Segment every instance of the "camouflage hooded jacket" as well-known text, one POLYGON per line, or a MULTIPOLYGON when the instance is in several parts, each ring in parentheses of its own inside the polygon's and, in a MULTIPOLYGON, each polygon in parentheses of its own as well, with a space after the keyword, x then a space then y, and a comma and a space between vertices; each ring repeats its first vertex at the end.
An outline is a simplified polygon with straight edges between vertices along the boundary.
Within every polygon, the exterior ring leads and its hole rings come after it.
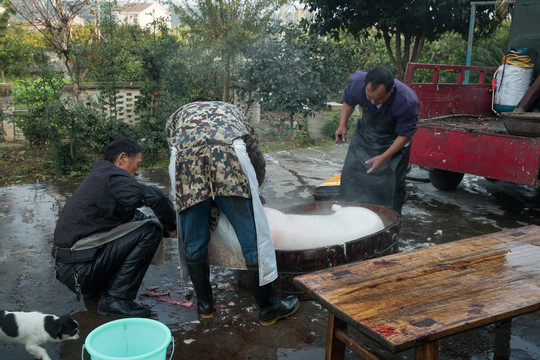
POLYGON ((247 177, 244 173, 239 162, 236 152, 232 145, 235 139, 243 138, 246 144, 246 150, 254 167, 259 185, 263 182, 265 174, 265 160, 256 140, 253 136, 253 130, 247 119, 241 111, 233 105, 216 101, 198 101, 184 105, 171 115, 166 126, 169 145, 177 149, 176 160, 175 188, 177 208, 179 212, 204 200, 218 196, 238 196, 250 199, 251 194, 247 177))

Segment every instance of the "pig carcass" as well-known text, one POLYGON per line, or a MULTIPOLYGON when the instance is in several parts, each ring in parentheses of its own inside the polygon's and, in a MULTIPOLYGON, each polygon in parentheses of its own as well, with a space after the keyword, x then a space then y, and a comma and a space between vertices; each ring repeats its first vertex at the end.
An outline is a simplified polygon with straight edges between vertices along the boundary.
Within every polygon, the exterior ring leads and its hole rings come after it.
MULTIPOLYGON (((278 210, 264 207, 276 250, 304 250, 331 246, 352 241, 377 232, 385 228, 383 222, 377 214, 369 209, 361 207, 332 205, 333 213, 328 215, 304 214, 286 214, 278 210)), ((212 232, 208 248, 210 264, 222 266, 233 269, 245 269, 246 265, 236 235, 232 226, 225 216, 221 214, 216 229, 212 232)))

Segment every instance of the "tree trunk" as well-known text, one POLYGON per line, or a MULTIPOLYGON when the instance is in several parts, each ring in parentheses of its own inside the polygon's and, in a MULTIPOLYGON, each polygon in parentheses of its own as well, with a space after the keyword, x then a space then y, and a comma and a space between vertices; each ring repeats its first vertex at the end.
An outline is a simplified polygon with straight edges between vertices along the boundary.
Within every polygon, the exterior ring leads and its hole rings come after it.
POLYGON ((294 115, 294 113, 291 113, 289 118, 290 124, 290 131, 289 136, 291 140, 295 138, 295 132, 293 127, 294 119, 293 121, 294 115))
POLYGON ((69 53, 67 51, 63 53, 63 57, 64 65, 65 65, 69 76, 72 81, 76 98, 77 103, 80 102, 80 80, 71 65, 71 62, 69 57, 69 53))
POLYGON ((387 29, 382 29, 381 32, 382 32, 385 45, 389 58, 396 71, 396 77, 401 80, 404 80, 407 64, 410 62, 417 62, 422 52, 426 34, 423 27, 416 36, 403 35, 397 30, 394 39, 395 41, 394 50, 391 45, 392 37, 387 29), (411 43, 413 44, 411 53, 411 43))
POLYGON ((230 93, 230 80, 231 76, 230 74, 231 64, 231 60, 229 55, 228 57, 226 53, 221 56, 227 56, 227 58, 225 68, 225 79, 223 87, 223 102, 229 102, 231 97, 230 96, 229 91, 230 93))

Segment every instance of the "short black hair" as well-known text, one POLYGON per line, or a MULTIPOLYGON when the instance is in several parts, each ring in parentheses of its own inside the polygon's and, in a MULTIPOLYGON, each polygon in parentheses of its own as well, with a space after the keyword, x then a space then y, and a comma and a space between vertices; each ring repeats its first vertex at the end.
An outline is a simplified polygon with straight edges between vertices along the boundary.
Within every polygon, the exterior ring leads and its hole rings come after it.
POLYGON ((387 68, 381 66, 377 66, 369 71, 366 75, 365 82, 366 86, 371 83, 371 90, 377 89, 381 84, 384 85, 387 93, 393 89, 394 83, 394 76, 392 72, 387 68))
POLYGON ((142 152, 141 146, 134 140, 130 138, 126 137, 117 137, 105 148, 104 155, 104 159, 114 163, 119 155, 123 152, 129 157, 134 156, 142 152))

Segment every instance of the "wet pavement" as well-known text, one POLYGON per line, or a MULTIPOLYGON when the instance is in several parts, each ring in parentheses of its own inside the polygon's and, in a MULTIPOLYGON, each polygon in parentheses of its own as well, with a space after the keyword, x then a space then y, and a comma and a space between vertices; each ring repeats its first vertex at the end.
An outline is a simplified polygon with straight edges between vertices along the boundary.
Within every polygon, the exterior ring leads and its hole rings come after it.
MULTIPOLYGON (((217 316, 210 320, 199 321, 194 307, 193 290, 190 282, 181 285, 177 271, 178 259, 174 240, 165 239, 166 266, 151 266, 142 284, 139 300, 153 309, 153 318, 166 324, 173 334, 175 347, 172 359, 247 359, 270 360, 282 359, 311 360, 324 358, 327 311, 313 301, 303 301, 296 315, 265 328, 257 323, 257 310, 251 294, 240 286, 235 271, 212 266, 212 281, 218 307, 217 316), (170 294, 162 297, 143 296, 146 291, 170 294)), ((15 311, 38 311, 60 315, 70 313, 79 323, 83 334, 79 340, 44 345, 52 359, 80 359, 85 338, 93 329, 113 319, 96 315, 96 299, 77 301, 72 293, 53 279, 51 249, 52 235, 59 210, 78 184, 60 182, 0 188, 0 309, 15 311)), ((503 182, 493 182, 479 177, 466 175, 461 185, 453 192, 440 192, 424 181, 407 181, 408 198, 404 206, 400 252, 532 224, 540 225, 540 189, 503 182)), ((261 191, 268 207, 279 209, 313 202, 312 189, 340 171, 347 148, 346 144, 267 154, 267 177, 261 191)), ((539 311, 514 318, 511 325, 502 329, 510 343, 495 341, 495 325, 469 331, 440 341, 440 359, 493 359, 496 346, 503 358, 519 360, 540 359, 540 315, 539 311)), ((166 168, 143 170, 139 181, 158 186, 169 192, 166 168)), ((21 360, 33 358, 21 347, 0 347, 0 360, 21 360)), ((413 350, 394 355, 384 352, 389 359, 414 359, 413 350)), ((413 167, 409 176, 422 180, 428 176, 426 171, 413 167)), ((352 360, 361 358, 348 350, 346 358, 352 360)), ((353 330, 353 336, 368 341, 353 330)), ((84 359, 90 359, 90 354, 84 353, 84 359)))

